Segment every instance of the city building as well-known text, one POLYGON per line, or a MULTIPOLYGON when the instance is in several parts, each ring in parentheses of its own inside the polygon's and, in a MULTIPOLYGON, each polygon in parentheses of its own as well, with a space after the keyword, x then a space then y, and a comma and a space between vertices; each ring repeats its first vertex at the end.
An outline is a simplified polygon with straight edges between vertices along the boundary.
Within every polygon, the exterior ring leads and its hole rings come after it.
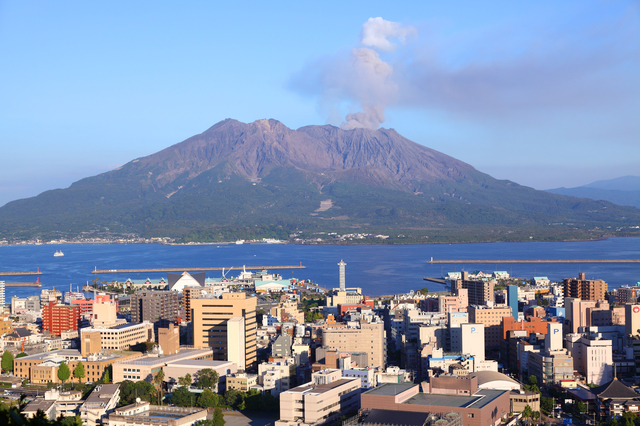
POLYGON ((179 305, 180 293, 171 291, 155 291, 145 290, 137 292, 131 296, 130 302, 131 314, 131 321, 138 323, 148 321, 154 324, 154 328, 166 327, 171 323, 177 322, 179 318, 179 305))
POLYGON ((595 335, 589 336, 584 336, 572 344, 571 355, 573 359, 573 366, 575 370, 584 375, 585 379, 588 384, 599 385, 610 382, 613 378, 614 373, 613 369, 612 348, 612 342, 595 335))
MULTIPOLYGON (((244 364, 245 369, 255 371, 257 366, 256 359, 257 346, 256 341, 256 297, 249 297, 246 293, 223 293, 220 298, 209 297, 191 300, 193 340, 194 346, 198 348, 212 348, 214 353, 214 360, 231 360, 229 356, 236 358, 237 363, 244 364), (244 362, 238 358, 244 351, 244 362)), ((242 370, 241 365, 237 367, 242 370)))
POLYGON ((140 323, 128 323, 116 326, 112 328, 100 327, 85 327, 80 330, 80 348, 83 356, 99 353, 103 350, 110 351, 115 350, 117 351, 130 349, 130 347, 139 343, 150 342, 155 342, 153 324, 147 321, 140 323), (96 339, 92 338, 93 334, 100 337, 96 339))
POLYGON ((509 331, 525 331, 527 336, 532 333, 541 334, 547 334, 547 321, 540 318, 532 317, 527 320, 516 321, 513 317, 504 317, 502 327, 503 332, 502 339, 507 339, 509 331))
POLYGON ((511 308, 507 306, 486 306, 470 305, 467 310, 469 317, 469 322, 472 323, 484 324, 485 340, 485 349, 495 349, 500 347, 500 343, 503 338, 502 321, 504 317, 509 317, 513 318, 513 312, 511 308))
POLYGON ((89 426, 93 426, 102 425, 107 416, 117 407, 120 397, 120 384, 103 384, 97 386, 89 395, 80 408, 80 416, 84 425, 89 426))
POLYGON ((330 349, 334 349, 341 352, 365 352, 368 356, 368 366, 373 367, 384 367, 386 359, 386 341, 383 323, 369 323, 360 321, 355 327, 328 327, 323 329, 322 338, 322 347, 330 349))
MULTIPOLYGON (((106 369, 111 365, 120 361, 124 361, 140 357, 141 353, 124 351, 106 353, 97 355, 83 356, 79 351, 72 349, 62 349, 54 351, 41 353, 20 358, 14 358, 14 375, 25 379, 29 379, 31 383, 35 384, 60 383, 57 374, 60 364, 64 362, 69 366, 69 370, 73 372, 78 363, 82 361, 85 371, 85 376, 81 381, 84 382, 94 382, 102 378, 106 369)), ((72 375, 69 380, 75 382, 81 382, 72 375)))
POLYGON ((144 355, 140 354, 136 357, 123 360, 113 363, 112 367, 113 377, 113 382, 121 382, 125 380, 132 380, 134 381, 145 380, 151 383, 158 372, 173 363, 182 362, 189 360, 198 360, 211 361, 213 357, 213 352, 210 348, 202 349, 194 349, 182 347, 179 353, 172 355, 164 355, 154 352, 144 355))
POLYGON ((607 283, 602 280, 587 280, 584 273, 579 273, 577 278, 566 278, 563 280, 564 286, 564 297, 566 298, 570 297, 582 300, 606 300, 605 295, 608 288, 607 283))
POLYGON ((81 317, 80 312, 80 308, 76 306, 64 305, 57 304, 53 301, 51 301, 42 309, 42 323, 43 331, 48 331, 56 336, 60 336, 62 332, 72 330, 78 330, 80 325, 81 317))
POLYGON ((512 315, 514 320, 518 320, 518 287, 515 285, 508 285, 507 288, 507 304, 512 310, 512 315))
POLYGON ((162 406, 152 405, 148 402, 142 401, 115 409, 108 417, 106 424, 110 426, 147 426, 151 425, 174 426, 191 426, 199 422, 207 419, 207 409, 187 407, 182 407, 162 406))
POLYGON ((640 412, 640 398, 636 392, 631 388, 625 385, 616 378, 615 376, 613 380, 599 387, 590 390, 596 397, 596 404, 597 410, 601 419, 611 419, 621 417, 624 413, 629 412, 636 414, 640 412))
POLYGON ((183 306, 185 314, 185 318, 187 322, 192 322, 192 313, 191 300, 195 299, 200 298, 205 291, 202 287, 190 287, 188 286, 183 289, 183 306))
POLYGON ((206 369, 210 369, 217 372, 219 377, 218 392, 221 393, 226 390, 226 379, 229 375, 234 374, 238 371, 237 367, 234 363, 227 361, 219 361, 195 359, 180 359, 167 362, 163 369, 165 376, 165 382, 172 383, 177 383, 179 378, 184 377, 188 374, 192 376, 192 381, 196 381, 201 370, 206 369))
POLYGON ((467 271, 462 271, 461 279, 452 281, 452 293, 461 288, 468 290, 468 305, 484 305, 490 302, 495 302, 494 298, 495 280, 491 279, 479 279, 471 280, 467 271))
POLYGON ((238 372, 227 376, 226 381, 226 386, 228 390, 233 389, 242 392, 247 392, 258 384, 258 374, 250 374, 242 372, 238 372))
POLYGON ((360 407, 360 379, 354 378, 343 378, 340 370, 323 370, 312 375, 312 381, 284 392, 280 393, 280 419, 275 422, 275 426, 319 425, 330 421, 345 413, 356 410, 360 407))
POLYGON ((472 380, 467 380, 465 388, 468 393, 458 392, 458 387, 462 385, 462 378, 452 378, 448 380, 443 380, 439 387, 430 390, 427 385, 420 392, 420 385, 411 383, 394 385, 386 384, 365 392, 361 396, 361 410, 371 410, 375 409, 396 411, 400 417, 402 412, 423 413, 429 413, 444 416, 452 412, 459 413, 462 417, 462 425, 467 426, 497 426, 510 415, 510 391, 498 390, 478 389, 472 380), (452 383, 447 387, 447 381, 452 383))

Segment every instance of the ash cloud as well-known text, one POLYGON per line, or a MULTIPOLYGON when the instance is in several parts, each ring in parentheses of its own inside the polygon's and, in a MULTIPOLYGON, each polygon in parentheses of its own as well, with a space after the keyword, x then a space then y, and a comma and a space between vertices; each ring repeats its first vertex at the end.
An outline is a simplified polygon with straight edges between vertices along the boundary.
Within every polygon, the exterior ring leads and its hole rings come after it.
MULTIPOLYGON (((435 30, 428 28, 420 33, 434 35, 428 40, 421 39, 416 28, 378 18, 371 18, 363 24, 358 45, 307 65, 290 79, 290 87, 298 93, 318 98, 320 109, 335 123, 336 117, 343 116, 342 128, 347 129, 362 127, 375 129, 385 121, 385 111, 391 107, 420 109, 426 112, 437 111, 479 122, 512 120, 527 123, 537 120, 539 125, 555 125, 555 113, 581 115, 581 120, 589 125, 597 121, 590 118, 598 114, 625 117, 632 111, 639 114, 640 30, 639 20, 633 8, 595 21, 589 20, 580 21, 572 16, 565 17, 575 22, 568 29, 562 20, 553 28, 546 22, 518 22, 491 29, 471 30, 445 37, 434 34, 435 30)), ((639 134, 638 125, 632 125, 634 134, 639 134)))

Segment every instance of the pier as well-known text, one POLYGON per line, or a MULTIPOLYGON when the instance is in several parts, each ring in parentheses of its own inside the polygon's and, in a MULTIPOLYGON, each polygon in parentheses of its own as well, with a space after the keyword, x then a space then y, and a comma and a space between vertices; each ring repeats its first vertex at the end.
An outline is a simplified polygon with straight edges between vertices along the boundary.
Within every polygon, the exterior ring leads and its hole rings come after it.
POLYGON ((5 282, 5 287, 40 287, 42 284, 39 282, 5 282))
POLYGON ((458 264, 462 263, 467 264, 508 264, 512 263, 529 264, 549 264, 572 263, 582 263, 580 264, 589 263, 640 263, 640 259, 584 259, 546 260, 541 259, 525 260, 470 260, 466 259, 456 260, 436 260, 432 259, 426 263, 433 264, 458 264))
POLYGON ((33 275, 42 275, 42 272, 38 271, 15 272, 0 272, 0 276, 14 276, 33 275))
POLYGON ((222 267, 182 268, 163 268, 141 269, 120 269, 98 270, 96 269, 91 273, 96 274, 121 273, 136 273, 159 272, 181 272, 188 271, 186 272, 201 271, 230 271, 253 270, 263 270, 286 269, 306 269, 306 267, 302 265, 286 265, 282 266, 251 266, 229 267, 222 267))

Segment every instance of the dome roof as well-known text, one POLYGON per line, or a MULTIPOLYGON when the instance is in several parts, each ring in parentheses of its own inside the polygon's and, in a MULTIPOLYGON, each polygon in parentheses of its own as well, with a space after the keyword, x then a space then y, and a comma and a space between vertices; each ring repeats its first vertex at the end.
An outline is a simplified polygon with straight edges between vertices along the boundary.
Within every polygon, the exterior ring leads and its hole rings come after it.
POLYGON ((478 381, 478 385, 480 389, 514 390, 520 388, 520 383, 508 376, 499 372, 489 371, 481 371, 470 374, 470 377, 477 377, 478 381))

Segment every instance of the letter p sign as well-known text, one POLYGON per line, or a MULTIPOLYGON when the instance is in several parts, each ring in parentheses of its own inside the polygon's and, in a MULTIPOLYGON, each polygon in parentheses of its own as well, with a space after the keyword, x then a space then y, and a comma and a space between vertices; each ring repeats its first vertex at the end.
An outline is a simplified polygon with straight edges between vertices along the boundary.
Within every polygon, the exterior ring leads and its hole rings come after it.
POLYGON ((471 331, 469 332, 474 333, 476 329, 475 327, 471 327, 471 331))

